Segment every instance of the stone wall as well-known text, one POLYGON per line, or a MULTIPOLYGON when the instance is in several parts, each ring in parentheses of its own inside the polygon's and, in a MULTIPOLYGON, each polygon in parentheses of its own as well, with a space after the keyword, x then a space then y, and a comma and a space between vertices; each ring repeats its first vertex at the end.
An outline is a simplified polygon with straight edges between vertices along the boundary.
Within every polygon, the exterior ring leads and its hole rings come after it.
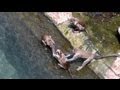
MULTIPOLYGON (((78 33, 76 34, 72 33, 71 29, 68 27, 69 21, 67 21, 71 18, 73 18, 72 13, 73 12, 46 12, 45 14, 56 26, 61 32, 64 36, 64 37, 68 39, 73 47, 78 47, 76 48, 80 47, 78 48, 89 51, 98 51, 89 39, 88 33, 84 32, 78 33)), ((120 77, 119 78, 120 70, 120 58, 110 58, 112 59, 107 58, 107 59, 94 60, 89 65, 88 63, 89 68, 91 68, 100 78, 109 79, 119 79, 120 77)))

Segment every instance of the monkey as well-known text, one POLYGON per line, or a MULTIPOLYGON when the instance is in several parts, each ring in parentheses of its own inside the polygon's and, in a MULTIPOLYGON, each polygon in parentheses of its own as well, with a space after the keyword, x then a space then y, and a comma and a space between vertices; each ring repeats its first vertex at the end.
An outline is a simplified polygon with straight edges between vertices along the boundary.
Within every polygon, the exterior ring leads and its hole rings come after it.
POLYGON ((66 63, 67 59, 64 54, 60 49, 55 50, 55 48, 52 48, 53 56, 54 57, 58 60, 59 63, 57 64, 62 68, 68 70, 70 66, 70 65, 67 61, 66 63))
MULTIPOLYGON (((79 66, 76 70, 78 71, 82 69, 84 67, 94 59, 99 59, 111 57, 116 57, 120 56, 119 54, 114 54, 103 56, 98 55, 96 52, 96 51, 92 53, 93 52, 86 51, 79 49, 75 48, 74 50, 73 48, 73 54, 74 54, 72 58, 68 59, 67 58, 67 62, 70 62, 75 60, 79 58, 81 58, 86 59, 81 66, 79 66)), ((69 55, 65 56, 67 57, 71 56, 69 55)))
POLYGON ((42 36, 42 42, 45 46, 49 46, 51 49, 54 44, 55 46, 55 43, 51 36, 46 34, 42 36))
POLYGON ((66 62, 67 60, 67 58, 63 52, 59 49, 56 50, 54 46, 53 46, 52 50, 53 54, 53 57, 57 59, 59 63, 58 62, 58 67, 59 65, 62 69, 67 70, 71 78, 73 78, 73 77, 69 68, 70 67, 70 63, 66 62))
MULTIPOLYGON (((87 59, 83 62, 82 66, 78 67, 77 70, 77 71, 81 70, 85 65, 86 67, 86 63, 87 65, 91 60, 95 58, 96 54, 96 52, 93 53, 89 52, 79 49, 75 48, 74 50, 73 48, 73 54, 74 54, 72 58, 68 59, 67 62, 70 62, 75 60, 79 58, 82 58, 87 59)), ((68 54, 67 56, 69 56, 68 54)))
POLYGON ((56 49, 56 46, 54 44, 52 47, 52 53, 53 57, 57 59, 59 63, 58 62, 58 67, 59 65, 62 69, 67 70, 70 75, 71 78, 73 78, 71 72, 69 68, 70 68, 70 63, 69 62, 65 62, 67 61, 67 57, 66 56, 60 49, 56 49))
POLYGON ((61 68, 66 69, 68 69, 70 66, 68 62, 66 62, 66 58, 67 59, 64 54, 60 49, 56 49, 55 43, 51 36, 46 34, 42 36, 42 42, 45 46, 49 46, 51 48, 52 52, 52 56, 57 59, 59 63, 58 64, 61 68))
POLYGON ((73 32, 78 31, 78 32, 85 31, 85 23, 84 22, 79 20, 76 18, 72 18, 68 21, 70 21, 70 23, 69 27, 73 29, 73 32))

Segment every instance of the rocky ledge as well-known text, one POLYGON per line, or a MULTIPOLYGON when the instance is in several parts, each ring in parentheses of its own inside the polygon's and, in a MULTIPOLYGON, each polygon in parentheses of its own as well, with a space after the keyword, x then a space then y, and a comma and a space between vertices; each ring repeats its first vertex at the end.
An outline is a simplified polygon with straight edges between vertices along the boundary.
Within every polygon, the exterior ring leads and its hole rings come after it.
MULTIPOLYGON (((73 33, 71 29, 68 27, 69 23, 69 19, 72 18, 74 18, 72 14, 72 12, 45 12, 44 14, 49 18, 52 23, 54 23, 54 25, 58 28, 65 38, 67 38, 67 40, 69 40, 71 44, 75 49, 76 47, 81 49, 93 52, 94 51, 98 51, 99 53, 99 50, 95 47, 91 41, 90 42, 89 36, 87 32, 73 33)), ((88 63, 88 67, 96 73, 96 75, 97 75, 102 79, 119 79, 120 77, 119 78, 120 70, 120 58, 109 58, 105 59, 93 60, 89 65, 88 63)), ((82 12, 78 12, 81 14, 82 16, 82 12)))

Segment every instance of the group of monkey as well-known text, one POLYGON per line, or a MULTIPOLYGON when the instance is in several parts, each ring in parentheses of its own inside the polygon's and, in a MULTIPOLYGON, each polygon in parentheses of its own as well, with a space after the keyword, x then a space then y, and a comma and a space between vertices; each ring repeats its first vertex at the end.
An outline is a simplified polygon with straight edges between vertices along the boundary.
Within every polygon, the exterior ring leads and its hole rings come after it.
MULTIPOLYGON (((56 46, 55 42, 52 38, 51 35, 45 34, 42 36, 42 43, 46 46, 47 46, 51 49, 52 53, 52 56, 57 59, 59 63, 58 64, 61 68, 65 69, 69 69, 70 65, 70 62, 77 60, 79 58, 85 59, 81 66, 79 66, 76 70, 78 71, 82 69, 84 67, 90 62, 94 59, 98 59, 110 57, 116 57, 120 56, 119 54, 115 54, 104 56, 99 55, 95 52, 90 52, 82 50, 77 48, 73 49, 71 54, 69 54, 65 55, 60 49, 56 48, 56 46)), ((80 29, 78 30, 83 30, 85 29, 77 20, 73 19, 71 19, 71 22, 78 27, 75 27, 80 29)))

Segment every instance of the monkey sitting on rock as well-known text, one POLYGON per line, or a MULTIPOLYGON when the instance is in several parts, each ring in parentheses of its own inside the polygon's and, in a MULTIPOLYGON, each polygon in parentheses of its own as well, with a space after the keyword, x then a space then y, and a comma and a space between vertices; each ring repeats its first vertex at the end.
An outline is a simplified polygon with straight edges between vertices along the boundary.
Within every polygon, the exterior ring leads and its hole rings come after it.
POLYGON ((71 30, 74 32, 80 32, 85 31, 85 23, 84 22, 79 20, 76 18, 72 18, 68 21, 70 21, 70 23, 69 27, 73 29, 71 30))
POLYGON ((55 46, 55 43, 51 36, 46 34, 42 36, 42 42, 44 45, 50 47, 51 49, 54 44, 55 46))
POLYGON ((56 49, 55 43, 51 36, 46 34, 42 36, 42 43, 46 46, 51 47, 49 48, 53 51, 52 52, 53 57, 57 59, 59 63, 58 64, 61 68, 66 69, 68 69, 70 65, 68 64, 70 63, 66 62, 67 60, 65 59, 67 59, 64 54, 60 49, 56 49))

